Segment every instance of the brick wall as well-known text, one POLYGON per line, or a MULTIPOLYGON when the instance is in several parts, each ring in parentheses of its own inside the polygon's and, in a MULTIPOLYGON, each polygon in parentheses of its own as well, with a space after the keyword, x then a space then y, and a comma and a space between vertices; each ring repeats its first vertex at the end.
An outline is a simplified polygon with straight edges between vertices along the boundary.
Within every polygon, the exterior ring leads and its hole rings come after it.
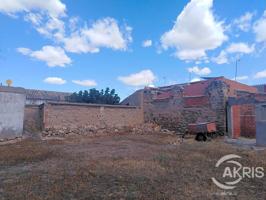
POLYGON ((209 100, 208 100, 207 96, 202 96, 198 97, 185 97, 184 99, 185 107, 193 107, 206 106, 210 104, 209 100))
POLYGON ((42 123, 42 110, 41 106, 33 105, 27 105, 26 107, 25 105, 24 118, 24 130, 30 132, 37 132, 41 131, 42 123))
POLYGON ((115 127, 132 126, 137 125, 143 123, 143 114, 142 109, 137 107, 125 106, 97 105, 87 104, 61 103, 49 103, 44 106, 44 110, 43 123, 44 128, 74 128, 87 126, 91 125, 99 127, 115 127))
MULTIPOLYGON (((124 101, 122 103, 131 105, 135 105, 137 101, 139 106, 143 105, 144 115, 144 122, 155 122, 167 129, 174 130, 180 132, 185 132, 189 123, 206 122, 215 122, 217 127, 218 132, 226 134, 227 130, 227 105, 229 97, 236 97, 240 91, 245 95, 250 94, 254 95, 258 90, 254 87, 248 86, 237 82, 226 79, 222 77, 219 77, 193 83, 185 84, 179 84, 156 88, 145 88, 141 96, 139 92, 136 92, 124 101)), ((244 130, 246 125, 244 121, 250 121, 250 117, 247 116, 243 117, 243 123, 242 129, 244 130)), ((252 127, 252 122, 249 126, 252 127)), ((248 130, 253 130, 252 128, 248 130)))
POLYGON ((251 93, 257 93, 258 91, 256 87, 249 86, 238 82, 227 79, 223 79, 223 81, 227 84, 228 84, 229 91, 227 92, 229 92, 229 96, 236 96, 238 90, 239 91, 245 91, 251 93))
POLYGON ((249 137, 254 138, 256 135, 256 129, 255 104, 243 104, 239 105, 233 105, 231 108, 232 119, 232 123, 233 131, 232 129, 233 135, 232 133, 233 138, 244 137, 249 137))
POLYGON ((253 104, 245 104, 240 106, 240 122, 241 132, 241 136, 246 137, 255 137, 256 135, 256 128, 255 111, 255 105, 253 104))
POLYGON ((232 107, 232 111, 231 109, 232 115, 232 136, 233 138, 237 138, 240 137, 241 128, 240 125, 240 107, 239 105, 235 105, 233 106, 232 107))
POLYGON ((200 92, 197 91, 196 83, 189 86, 185 86, 186 92, 183 90, 183 86, 173 88, 172 90, 173 96, 167 99, 160 100, 156 99, 154 100, 153 96, 157 94, 153 91, 144 91, 144 114, 146 122, 154 121, 163 127, 172 130, 182 133, 187 132, 187 127, 189 123, 216 122, 218 131, 225 132, 226 122, 225 113, 226 115, 226 96, 225 96, 228 89, 226 84, 219 80, 210 82, 206 86, 205 82, 198 84, 202 87, 200 92), (199 94, 202 96, 195 96, 195 94, 199 94), (187 90, 186 87, 190 87, 187 90))

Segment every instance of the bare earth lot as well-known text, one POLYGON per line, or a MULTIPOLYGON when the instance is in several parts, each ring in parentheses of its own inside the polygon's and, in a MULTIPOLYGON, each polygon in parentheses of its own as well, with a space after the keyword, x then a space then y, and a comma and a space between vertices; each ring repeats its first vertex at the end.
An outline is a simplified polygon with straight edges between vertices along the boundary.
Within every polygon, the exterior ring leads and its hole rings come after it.
POLYGON ((223 191, 212 183, 211 177, 220 177, 223 170, 214 167, 218 159, 224 155, 234 153, 242 157, 241 164, 247 166, 263 166, 266 170, 266 151, 257 151, 238 148, 224 143, 222 139, 218 139, 203 143, 188 139, 180 145, 176 136, 162 135, 131 135, 126 134, 121 135, 90 137, 83 136, 61 140, 25 140, 17 143, 0 146, 0 199, 74 199, 161 199, 266 199, 266 179, 243 179, 233 191, 231 195, 222 196, 223 191))

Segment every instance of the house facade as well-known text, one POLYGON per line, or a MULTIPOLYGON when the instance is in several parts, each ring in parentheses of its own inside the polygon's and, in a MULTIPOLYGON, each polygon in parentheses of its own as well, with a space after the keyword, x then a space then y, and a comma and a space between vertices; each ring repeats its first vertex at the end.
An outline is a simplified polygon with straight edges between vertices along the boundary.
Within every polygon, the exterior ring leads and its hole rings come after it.
POLYGON ((201 81, 185 84, 179 84, 155 88, 147 87, 134 93, 124 100, 121 104, 133 106, 141 106, 143 109, 145 122, 154 122, 170 130, 174 130, 181 133, 185 133, 187 130, 188 123, 215 122, 219 133, 228 133, 227 106, 229 96, 230 97, 237 97, 238 93, 244 93, 253 94, 257 93, 257 88, 243 84, 221 77, 214 77, 216 78, 211 78, 201 81))

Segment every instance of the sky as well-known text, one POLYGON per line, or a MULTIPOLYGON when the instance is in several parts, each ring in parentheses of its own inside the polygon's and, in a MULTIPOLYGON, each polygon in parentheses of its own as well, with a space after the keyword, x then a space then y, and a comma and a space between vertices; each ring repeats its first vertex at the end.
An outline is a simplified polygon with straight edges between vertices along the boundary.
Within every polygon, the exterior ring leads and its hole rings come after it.
POLYGON ((236 0, 232 1, 216 0, 109 0, 0 0, 0 81, 4 84, 7 79, 11 79, 14 86, 37 89, 72 92, 94 88, 100 89, 108 87, 116 89, 117 93, 123 98, 129 95, 138 89, 147 86, 154 87, 200 80, 203 77, 209 77, 224 76, 230 79, 235 79, 235 74, 238 81, 251 85, 266 83, 266 0, 236 0), (236 61, 238 65, 237 75, 236 72, 236 61))

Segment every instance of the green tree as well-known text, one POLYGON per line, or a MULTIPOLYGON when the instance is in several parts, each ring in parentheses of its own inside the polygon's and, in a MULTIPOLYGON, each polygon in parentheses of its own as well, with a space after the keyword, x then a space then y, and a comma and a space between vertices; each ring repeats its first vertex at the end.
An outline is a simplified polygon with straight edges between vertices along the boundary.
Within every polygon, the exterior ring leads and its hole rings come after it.
POLYGON ((76 92, 71 95, 67 100, 73 102, 87 103, 102 104, 119 104, 120 100, 120 98, 117 93, 116 95, 115 89, 111 89, 107 87, 105 90, 98 91, 97 89, 93 88, 88 91, 87 90, 83 91, 76 92))

